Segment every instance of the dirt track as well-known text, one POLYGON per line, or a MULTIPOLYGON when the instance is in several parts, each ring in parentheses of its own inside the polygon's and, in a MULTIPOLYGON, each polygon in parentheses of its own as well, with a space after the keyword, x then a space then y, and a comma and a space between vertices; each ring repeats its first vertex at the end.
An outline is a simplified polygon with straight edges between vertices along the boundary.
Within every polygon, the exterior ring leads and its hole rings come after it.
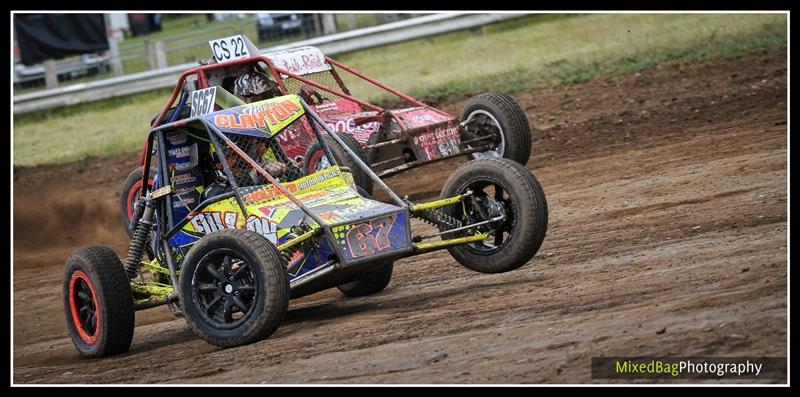
MULTIPOLYGON (((375 296, 346 300, 334 289, 292 302, 287 320, 269 340, 224 351, 195 338, 182 318, 174 319, 165 307, 137 313, 137 326, 130 354, 99 360, 80 360, 67 335, 61 298, 64 263, 70 251, 84 244, 105 243, 124 256, 127 240, 118 222, 117 193, 136 156, 90 160, 70 165, 14 169, 14 383, 208 382, 213 383, 562 383, 591 382, 589 362, 592 356, 785 356, 787 340, 787 140, 786 55, 759 54, 739 60, 690 65, 672 65, 617 79, 599 79, 585 84, 534 91, 517 95, 537 132, 529 166, 544 186, 550 209, 549 233, 538 255, 527 266, 508 274, 484 275, 463 269, 444 251, 399 261, 390 287, 375 296)), ((434 196, 459 160, 432 165, 389 179, 396 192, 418 198, 434 196)), ((456 114, 464 102, 444 106, 456 114)))

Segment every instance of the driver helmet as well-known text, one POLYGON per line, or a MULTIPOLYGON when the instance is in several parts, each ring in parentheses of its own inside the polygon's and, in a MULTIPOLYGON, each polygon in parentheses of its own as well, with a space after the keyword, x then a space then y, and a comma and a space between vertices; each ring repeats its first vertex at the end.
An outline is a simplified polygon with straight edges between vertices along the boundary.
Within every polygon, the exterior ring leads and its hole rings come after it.
POLYGON ((248 72, 237 77, 234 83, 234 94, 251 102, 254 100, 260 100, 268 98, 267 94, 272 94, 275 90, 275 83, 270 80, 265 73, 257 72, 248 72))

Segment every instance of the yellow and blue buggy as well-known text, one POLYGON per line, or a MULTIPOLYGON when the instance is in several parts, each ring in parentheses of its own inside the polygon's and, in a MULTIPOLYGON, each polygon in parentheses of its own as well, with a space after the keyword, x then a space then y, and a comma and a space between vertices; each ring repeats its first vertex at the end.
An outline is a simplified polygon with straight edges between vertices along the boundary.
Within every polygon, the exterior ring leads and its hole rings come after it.
MULTIPOLYGON (((439 200, 418 204, 393 192, 365 162, 360 146, 348 135, 335 133, 298 95, 288 95, 248 104, 239 103, 214 111, 214 106, 189 118, 159 126, 150 131, 145 150, 153 155, 146 159, 142 181, 155 180, 152 186, 143 182, 143 193, 136 204, 130 226, 133 237, 124 262, 108 246, 87 246, 72 253, 68 259, 64 285, 64 304, 68 327, 77 350, 87 358, 126 353, 133 338, 135 311, 165 305, 184 318, 195 333, 211 344, 227 347, 256 342, 271 335, 283 320, 290 300, 336 286, 347 297, 367 295, 383 290, 390 282, 395 260, 444 248, 464 267, 487 274, 516 270, 533 258, 544 240, 547 227, 547 204, 542 188, 534 176, 520 164, 503 158, 474 159, 460 166, 445 183, 439 200), (324 154, 317 171, 309 175, 283 151, 281 135, 311 130, 324 154), (413 217, 436 226, 436 232, 415 233, 410 224, 413 217), (374 189, 381 200, 372 199, 374 189)), ((215 87, 220 98, 227 95, 221 87, 215 87)))

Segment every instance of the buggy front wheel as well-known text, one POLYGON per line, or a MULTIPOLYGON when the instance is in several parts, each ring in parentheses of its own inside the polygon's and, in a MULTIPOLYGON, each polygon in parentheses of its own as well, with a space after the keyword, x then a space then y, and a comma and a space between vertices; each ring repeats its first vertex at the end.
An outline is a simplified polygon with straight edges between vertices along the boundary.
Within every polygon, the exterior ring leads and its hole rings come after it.
POLYGON ((494 92, 487 92, 475 96, 468 101, 461 117, 461 122, 469 120, 462 131, 462 140, 484 138, 477 144, 482 145, 488 144, 491 149, 470 154, 470 158, 475 159, 498 157, 510 159, 524 165, 529 159, 532 147, 532 132, 524 112, 513 98, 505 94, 494 92))
POLYGON ((202 237, 188 252, 183 263, 180 276, 181 300, 185 318, 195 334, 214 346, 231 347, 252 343, 268 337, 278 328, 288 309, 289 285, 285 263, 274 246, 260 234, 246 230, 237 229, 215 232, 202 237))
POLYGON ((458 262, 469 269, 484 273, 499 273, 517 269, 529 261, 537 252, 545 238, 548 216, 546 199, 542 188, 537 179, 523 166, 516 162, 502 158, 471 160, 457 169, 445 183, 441 195, 445 198, 472 192, 461 205, 447 207, 447 213, 458 220, 462 226, 495 220, 468 230, 445 234, 448 238, 469 236, 479 232, 489 235, 485 240, 449 247, 449 252, 458 262))
POLYGON ((63 296, 67 327, 74 345, 80 354, 85 357, 103 357, 127 352, 132 341, 135 319, 133 299, 127 274, 119 258, 108 246, 88 246, 74 252, 68 257, 63 288, 63 296))

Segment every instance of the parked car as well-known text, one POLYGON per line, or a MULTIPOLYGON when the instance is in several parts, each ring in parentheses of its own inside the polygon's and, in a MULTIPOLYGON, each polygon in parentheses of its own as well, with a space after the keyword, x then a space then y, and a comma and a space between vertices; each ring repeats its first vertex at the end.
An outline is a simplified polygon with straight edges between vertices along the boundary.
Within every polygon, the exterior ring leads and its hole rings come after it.
POLYGON ((258 35, 259 41, 264 41, 275 40, 293 35, 308 34, 312 32, 314 27, 313 18, 313 14, 293 13, 258 13, 255 18, 256 28, 258 35))

